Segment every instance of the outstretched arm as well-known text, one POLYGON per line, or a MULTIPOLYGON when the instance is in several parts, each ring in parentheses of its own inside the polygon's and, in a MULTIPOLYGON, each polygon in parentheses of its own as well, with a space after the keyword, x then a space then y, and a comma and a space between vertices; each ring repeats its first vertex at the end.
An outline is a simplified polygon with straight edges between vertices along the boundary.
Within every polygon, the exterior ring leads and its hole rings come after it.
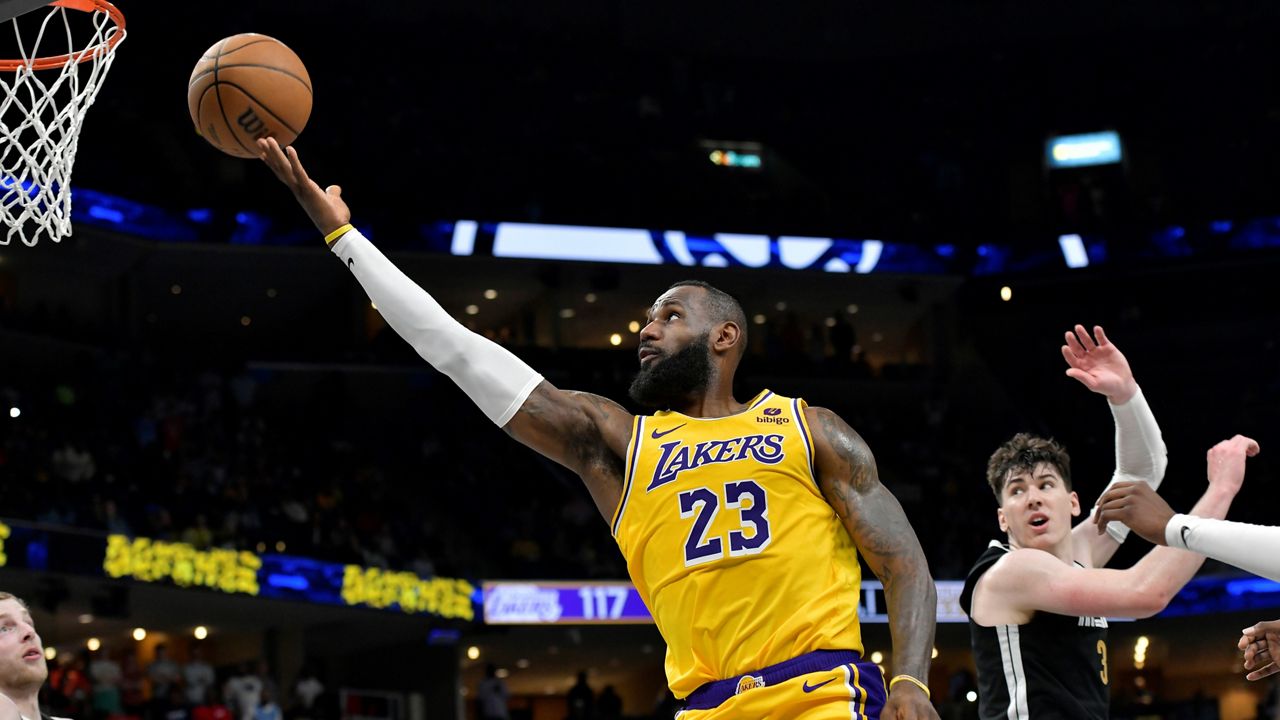
MULTIPOLYGON (((1115 519, 1123 521, 1145 538, 1154 543, 1192 551, 1271 579, 1280 581, 1280 557, 1274 552, 1280 545, 1280 527, 1256 525, 1175 513, 1162 499, 1140 484, 1123 483, 1115 486, 1100 498, 1098 518, 1104 521, 1115 519)), ((1256 456, 1260 450, 1256 442, 1243 436, 1236 436, 1230 440, 1220 443, 1210 451, 1208 463, 1210 476, 1218 475, 1229 480, 1244 477, 1246 458, 1256 456)))
POLYGON ((262 159, 290 190, 337 255, 359 281, 390 326, 435 368, 450 377, 493 422, 524 444, 582 475, 603 515, 610 518, 619 497, 621 485, 621 462, 630 433, 631 416, 616 404, 592 394, 561 392, 509 351, 458 324, 424 289, 418 286, 350 225, 351 214, 336 185, 324 190, 308 176, 293 147, 282 150, 273 138, 257 141, 262 159))
MULTIPOLYGON (((816 454, 815 463, 822 492, 841 519, 859 551, 884 585, 889 610, 895 673, 927 681, 933 643, 937 610, 936 589, 916 535, 896 499, 879 481, 874 457, 863 439, 834 413, 822 408, 806 408, 806 420, 813 431, 816 454)), ((881 717, 888 718, 938 718, 927 696, 909 682, 897 682, 881 717)))
MULTIPOLYGON (((1095 326, 1092 337, 1082 325, 1076 325, 1073 331, 1067 332, 1061 352, 1068 365, 1066 374, 1080 382, 1092 391, 1107 397, 1116 427, 1116 467, 1108 488, 1118 482, 1129 481, 1144 482, 1154 489, 1160 486, 1167 464, 1167 451, 1158 425, 1136 381, 1126 358, 1114 344, 1110 342, 1101 326, 1095 326)), ((1107 535, 1100 535, 1087 523, 1081 523, 1073 531, 1075 558, 1087 566, 1102 567, 1108 562, 1130 531, 1122 522, 1111 522, 1107 526, 1107 535)))

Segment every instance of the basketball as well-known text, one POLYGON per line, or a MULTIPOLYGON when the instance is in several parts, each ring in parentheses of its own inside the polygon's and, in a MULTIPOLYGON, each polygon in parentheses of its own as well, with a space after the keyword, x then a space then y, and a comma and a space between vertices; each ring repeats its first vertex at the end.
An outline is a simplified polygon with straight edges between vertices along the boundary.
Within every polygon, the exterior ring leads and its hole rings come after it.
POLYGON ((190 77, 188 93, 189 110, 198 133, 219 150, 237 157, 254 158, 259 156, 254 142, 259 138, 274 137, 282 147, 291 144, 307 124, 312 107, 313 97, 310 77, 300 58, 288 47, 276 39, 256 33, 244 33, 231 36, 217 42, 202 55, 190 77))

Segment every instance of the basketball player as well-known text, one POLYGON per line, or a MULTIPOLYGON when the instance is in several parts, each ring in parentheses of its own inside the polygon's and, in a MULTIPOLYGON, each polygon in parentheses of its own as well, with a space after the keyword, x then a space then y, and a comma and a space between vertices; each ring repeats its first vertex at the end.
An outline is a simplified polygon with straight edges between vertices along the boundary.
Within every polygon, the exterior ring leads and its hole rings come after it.
POLYGON ((26 604, 22 600, 7 592, 0 591, 0 720, 40 720, 42 714, 38 705, 38 693, 49 675, 43 647, 26 604))
MULTIPOLYGON (((1167 502, 1145 485, 1132 483, 1116 483, 1099 500, 1095 522, 1120 521, 1151 543, 1192 551, 1276 581, 1280 581, 1280 558, 1275 551, 1280 545, 1280 527, 1257 525, 1175 513, 1167 502)), ((1273 658, 1280 657, 1280 621, 1267 621, 1244 629, 1237 645, 1244 653, 1244 668, 1252 671, 1246 677, 1250 680, 1258 680, 1280 671, 1273 658)), ((1245 454, 1210 452, 1209 463, 1239 463, 1242 467, 1230 471, 1243 474, 1245 458, 1256 456, 1260 450, 1256 441, 1237 436, 1228 442, 1243 444, 1245 454)))
MULTIPOLYGON (((1146 617, 1159 612, 1200 567, 1204 557, 1170 548, 1155 548, 1129 570, 1103 569, 1129 531, 1113 521, 1099 534, 1090 523, 1071 524, 1081 511, 1080 500, 1072 490, 1069 457, 1057 442, 1021 433, 997 449, 988 463, 988 481, 999 503, 998 520, 1007 542, 993 541, 968 575, 960 601, 968 615, 980 694, 979 714, 982 720, 1040 718, 1106 719, 1109 713, 1109 676, 1106 639, 1107 616, 1146 617)), ((1117 467, 1112 482, 1127 480, 1156 486, 1164 475, 1166 451, 1158 427, 1123 355, 1096 326, 1093 338, 1078 324, 1062 349, 1069 375, 1108 398, 1117 429, 1117 467)), ((1201 514, 1222 518, 1243 481, 1243 464, 1209 463, 1209 489, 1195 508, 1201 514)), ((1245 454, 1245 445, 1229 440, 1214 452, 1245 454)))
POLYGON ((936 613, 935 589, 917 538, 895 498, 880 484, 872 454, 860 436, 832 412, 765 391, 742 403, 731 392, 734 373, 746 346, 747 325, 739 304, 730 296, 700 281, 677 283, 655 300, 640 336, 638 374, 629 391, 634 400, 659 412, 634 417, 616 403, 595 395, 559 390, 506 350, 463 328, 349 224, 351 215, 336 186, 323 190, 308 178, 292 146, 285 152, 270 138, 258 143, 264 160, 293 193, 340 259, 354 274, 390 325, 432 365, 452 378, 494 423, 523 443, 578 473, 614 534, 634 582, 668 644, 666 669, 671 692, 686 702, 682 720, 734 718, 936 718, 926 684, 936 613), (864 661, 858 618, 859 552, 885 584, 894 648, 894 674, 886 688, 877 665, 864 661))

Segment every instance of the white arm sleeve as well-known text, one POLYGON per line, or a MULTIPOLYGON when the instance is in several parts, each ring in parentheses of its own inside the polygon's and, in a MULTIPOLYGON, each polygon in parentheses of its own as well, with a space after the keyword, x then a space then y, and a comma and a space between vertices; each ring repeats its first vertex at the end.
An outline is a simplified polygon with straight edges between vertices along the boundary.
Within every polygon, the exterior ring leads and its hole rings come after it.
POLYGON ((1280 527, 1258 525, 1179 514, 1175 514, 1166 525, 1165 534, 1167 544, 1171 547, 1192 551, 1272 580, 1280 582, 1280 527))
MULTIPOLYGON (((1116 468, 1111 481, 1102 493, 1118 482, 1145 482, 1154 489, 1158 489, 1164 476, 1167 465, 1167 450, 1159 427, 1140 387, 1130 400, 1121 405, 1109 404, 1116 427, 1116 468)), ((1118 520, 1107 523, 1107 533, 1119 543, 1123 543, 1131 530, 1118 520)), ((1096 505, 1090 516, 1096 512, 1096 505)))
POLYGON ((493 423, 502 427, 513 417, 543 377, 506 349, 468 330, 454 319, 426 292, 396 267, 357 230, 351 229, 332 243, 331 249, 353 273, 388 324, 432 366, 452 379, 493 423))

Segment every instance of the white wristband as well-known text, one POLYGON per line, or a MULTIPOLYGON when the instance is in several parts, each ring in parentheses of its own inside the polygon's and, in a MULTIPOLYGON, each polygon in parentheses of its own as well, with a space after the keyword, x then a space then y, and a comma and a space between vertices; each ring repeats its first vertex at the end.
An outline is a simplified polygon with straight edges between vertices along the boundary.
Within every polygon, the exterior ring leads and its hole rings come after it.
POLYGON ((355 228, 345 232, 330 245, 331 249, 353 273, 388 324, 430 364, 453 380, 492 422, 501 427, 511 420, 543 377, 506 349, 464 327, 453 318, 425 291, 402 272, 355 228))

